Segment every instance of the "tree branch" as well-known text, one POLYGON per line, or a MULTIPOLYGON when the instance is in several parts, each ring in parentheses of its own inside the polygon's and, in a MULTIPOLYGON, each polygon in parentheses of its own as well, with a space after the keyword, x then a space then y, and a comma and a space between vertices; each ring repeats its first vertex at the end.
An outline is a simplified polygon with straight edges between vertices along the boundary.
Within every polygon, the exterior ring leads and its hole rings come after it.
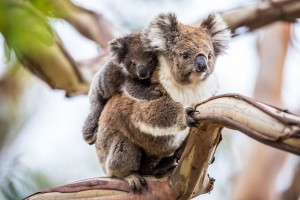
POLYGON ((208 166, 211 162, 220 141, 222 128, 225 127, 238 130, 255 139, 266 144, 295 154, 300 155, 300 117, 289 112, 257 101, 253 99, 236 94, 227 94, 214 97, 202 103, 197 106, 198 112, 195 117, 202 123, 197 127, 191 129, 187 144, 180 160, 173 172, 160 179, 156 179, 152 177, 146 177, 150 189, 140 194, 135 194, 130 191, 127 183, 118 179, 101 178, 82 181, 53 188, 41 191, 26 198, 26 200, 55 199, 98 199, 181 199, 185 199, 207 193, 212 190, 214 179, 209 177, 207 173, 208 166))
POLYGON ((46 0, 42 1, 38 0, 30 0, 33 5, 45 14, 51 17, 61 18, 65 20, 75 27, 81 34, 97 43, 103 48, 108 48, 108 42, 117 37, 121 36, 121 32, 114 26, 114 24, 107 19, 102 15, 94 12, 75 5, 69 0, 60 1, 54 0, 46 0))
POLYGON ((296 19, 300 17, 300 0, 285 0, 283 1, 263 1, 255 5, 243 7, 238 8, 220 13, 221 15, 229 26, 233 33, 236 34, 238 29, 243 29, 247 31, 252 31, 256 29, 260 28, 268 24, 278 21, 284 21, 295 22, 296 19))

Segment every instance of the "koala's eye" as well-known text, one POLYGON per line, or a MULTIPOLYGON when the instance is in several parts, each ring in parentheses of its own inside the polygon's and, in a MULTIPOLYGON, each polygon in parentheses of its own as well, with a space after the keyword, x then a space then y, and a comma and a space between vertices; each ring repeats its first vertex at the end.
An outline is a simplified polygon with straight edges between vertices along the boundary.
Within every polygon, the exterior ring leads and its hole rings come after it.
POLYGON ((210 52, 208 55, 208 59, 211 59, 212 58, 212 54, 210 52))
POLYGON ((131 64, 134 68, 136 65, 136 63, 132 62, 131 64))
POLYGON ((190 55, 186 52, 185 52, 181 54, 182 58, 187 59, 189 56, 190 55))

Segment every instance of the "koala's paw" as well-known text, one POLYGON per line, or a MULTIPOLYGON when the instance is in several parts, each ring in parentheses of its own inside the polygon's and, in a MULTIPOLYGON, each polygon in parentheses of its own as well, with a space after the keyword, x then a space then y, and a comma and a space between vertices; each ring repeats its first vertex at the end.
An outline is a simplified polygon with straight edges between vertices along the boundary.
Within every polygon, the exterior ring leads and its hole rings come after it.
POLYGON ((84 132, 83 137, 86 142, 90 145, 93 145, 95 142, 97 138, 98 127, 97 127, 92 131, 85 131, 84 129, 84 132))
POLYGON ((133 191, 134 193, 136 192, 141 193, 143 188, 146 190, 148 189, 148 186, 146 180, 141 176, 137 174, 132 174, 124 178, 128 183, 130 187, 133 191))
POLYGON ((152 100, 157 99, 163 96, 163 95, 160 91, 154 90, 155 91, 151 91, 150 94, 150 99, 152 100))
POLYGON ((187 107, 189 108, 186 108, 186 120, 187 126, 192 127, 196 127, 200 124, 199 123, 194 117, 194 115, 196 112, 200 112, 191 107, 187 107))

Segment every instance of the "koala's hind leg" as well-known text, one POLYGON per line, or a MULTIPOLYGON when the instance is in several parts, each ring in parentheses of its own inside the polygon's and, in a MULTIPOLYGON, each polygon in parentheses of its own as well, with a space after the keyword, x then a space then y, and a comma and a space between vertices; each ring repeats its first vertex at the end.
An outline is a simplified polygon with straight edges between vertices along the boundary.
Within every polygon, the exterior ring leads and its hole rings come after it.
POLYGON ((144 188, 147 188, 146 180, 137 173, 140 166, 141 158, 141 150, 138 146, 133 143, 126 137, 120 134, 116 133, 119 136, 116 136, 110 146, 106 160, 105 169, 106 173, 110 176, 120 178, 126 180, 135 193, 135 191, 140 191, 144 188))

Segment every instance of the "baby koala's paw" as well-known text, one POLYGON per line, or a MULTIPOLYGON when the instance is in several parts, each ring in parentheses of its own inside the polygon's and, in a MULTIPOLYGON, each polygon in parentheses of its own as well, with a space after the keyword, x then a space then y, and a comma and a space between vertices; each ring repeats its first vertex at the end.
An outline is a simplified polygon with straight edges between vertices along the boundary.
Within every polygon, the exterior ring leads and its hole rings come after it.
POLYGON ((154 90, 150 92, 150 99, 152 100, 157 99, 163 96, 163 95, 160 91, 156 90, 154 90))
POLYGON ((134 173, 135 174, 132 174, 124 178, 128 183, 130 187, 133 191, 134 193, 137 192, 142 193, 142 190, 143 188, 147 190, 148 189, 148 185, 147 184, 146 179, 138 174, 134 173))
POLYGON ((194 117, 194 115, 196 112, 200 112, 191 107, 187 107, 189 108, 185 108, 187 109, 185 110, 187 115, 186 116, 186 123, 188 127, 197 127, 199 124, 198 119, 197 121, 194 117))
POLYGON ((90 145, 93 145, 96 141, 97 138, 98 126, 96 127, 92 130, 85 130, 84 128, 83 133, 84 133, 83 136, 84 140, 90 145))

